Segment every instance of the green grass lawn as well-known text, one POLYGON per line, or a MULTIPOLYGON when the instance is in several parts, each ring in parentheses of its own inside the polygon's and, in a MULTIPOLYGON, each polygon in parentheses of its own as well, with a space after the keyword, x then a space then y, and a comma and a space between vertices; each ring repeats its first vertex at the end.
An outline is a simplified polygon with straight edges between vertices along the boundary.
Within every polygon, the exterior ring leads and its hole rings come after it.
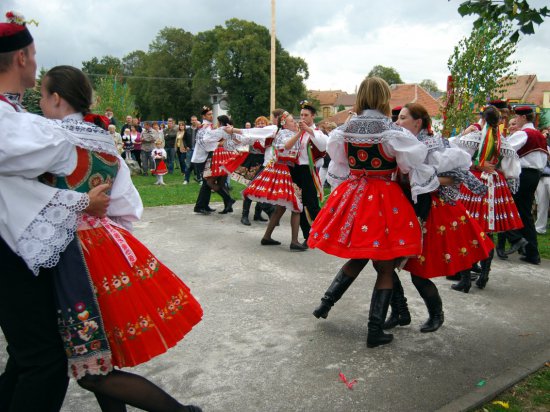
MULTIPOLYGON (((154 184, 156 180, 156 176, 133 176, 132 179, 136 187, 140 194, 145 207, 177 205, 182 204, 195 204, 200 187, 192 178, 188 185, 183 185, 183 177, 177 169, 172 175, 169 174, 164 176, 164 181, 167 186, 159 186, 154 184)), ((241 193, 245 186, 235 182, 232 182, 231 196, 235 199, 242 199, 241 193)), ((222 202, 221 197, 215 193, 212 193, 211 202, 222 202)))
POLYGON ((529 412, 550 411, 550 365, 548 362, 543 368, 508 390, 496 397, 496 398, 479 409, 475 412, 493 412, 497 411, 524 412, 529 412), (498 402, 502 402, 510 408, 507 408, 498 402))

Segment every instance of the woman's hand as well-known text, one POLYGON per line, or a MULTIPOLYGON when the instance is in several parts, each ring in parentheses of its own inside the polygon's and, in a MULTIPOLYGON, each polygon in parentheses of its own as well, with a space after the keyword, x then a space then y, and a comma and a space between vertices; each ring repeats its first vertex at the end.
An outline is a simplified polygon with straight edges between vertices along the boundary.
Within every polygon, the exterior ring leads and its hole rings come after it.
POLYGON ((438 177, 440 185, 445 186, 453 185, 455 182, 455 180, 451 177, 438 177))
POLYGON ((491 173, 493 173, 495 170, 495 165, 491 164, 486 164, 482 166, 476 166, 476 169, 482 172, 491 173))

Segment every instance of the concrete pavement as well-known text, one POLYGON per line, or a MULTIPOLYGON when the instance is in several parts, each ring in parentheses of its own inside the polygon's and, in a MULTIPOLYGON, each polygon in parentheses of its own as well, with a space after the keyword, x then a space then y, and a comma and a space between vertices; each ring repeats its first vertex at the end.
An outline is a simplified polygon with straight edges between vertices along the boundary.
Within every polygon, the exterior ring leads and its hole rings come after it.
MULTIPOLYGON (((205 319, 176 347, 146 364, 128 370, 146 376, 183 402, 198 404, 206 411, 455 411, 466 410, 492 396, 550 360, 550 261, 537 266, 520 263, 515 256, 507 261, 495 259, 487 288, 480 291, 474 286, 468 295, 450 290, 450 282, 442 278, 436 280, 444 302, 445 324, 437 333, 421 334, 417 328, 428 318, 425 307, 405 272, 400 275, 408 298, 413 321, 411 325, 394 329, 394 341, 388 346, 366 349, 367 318, 375 272, 369 264, 325 320, 318 320, 310 314, 344 261, 316 250, 289 252, 290 230, 287 215, 272 237, 283 242, 282 246, 259 246, 266 223, 253 222, 250 228, 240 224, 240 207, 231 215, 196 216, 189 205, 145 209, 143 220, 135 226, 135 234, 165 263, 186 282, 203 306, 205 319), (349 380, 358 379, 350 391, 339 378, 340 370, 349 380)), ((63 407, 64 412, 86 412, 99 411, 95 398, 72 382, 63 407)), ((6 360, 3 339, 0 335, 0 369, 6 360)))

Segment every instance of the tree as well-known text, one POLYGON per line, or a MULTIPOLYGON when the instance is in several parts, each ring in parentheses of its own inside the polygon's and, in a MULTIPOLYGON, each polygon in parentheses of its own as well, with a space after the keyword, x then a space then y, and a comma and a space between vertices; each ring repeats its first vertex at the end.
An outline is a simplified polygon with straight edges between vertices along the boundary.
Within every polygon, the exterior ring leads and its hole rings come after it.
POLYGON ((114 75, 122 73, 122 64, 121 60, 116 57, 107 55, 108 56, 103 56, 99 61, 97 57, 92 58, 91 60, 82 62, 82 71, 86 73, 89 77, 94 87, 95 88, 99 79, 102 78, 102 75, 114 75))
POLYGON ((501 98, 507 87, 511 84, 517 62, 509 60, 516 50, 516 43, 512 43, 508 39, 512 30, 511 23, 504 21, 500 22, 489 22, 481 28, 474 28, 469 37, 461 40, 448 60, 448 65, 452 78, 453 87, 448 91, 444 115, 445 121, 445 133, 450 134, 465 127, 474 120, 476 111, 480 107, 485 105, 488 100, 501 98))
MULTIPOLYGON (((266 115, 269 111, 270 85, 270 34, 268 29, 255 23, 237 19, 232 19, 225 22, 225 27, 217 26, 212 30, 197 34, 193 51, 193 67, 195 74, 193 80, 194 98, 205 99, 217 86, 228 94, 229 111, 236 124, 242 124, 248 119, 253 119, 260 115, 266 115)), ((276 105, 293 112, 298 109, 299 101, 306 98, 306 89, 303 81, 309 76, 307 65, 303 59, 292 56, 276 41, 276 60, 277 86, 276 105)))
POLYGON ((96 113, 103 114, 108 107, 112 109, 115 118, 119 119, 123 119, 128 115, 136 115, 135 99, 130 90, 129 86, 125 82, 121 81, 118 75, 113 76, 108 76, 98 79, 95 91, 96 96, 95 103, 93 108, 96 113))
POLYGON ((539 9, 532 8, 526 0, 469 0, 460 4, 458 11, 462 16, 474 14, 480 16, 474 23, 474 28, 479 29, 489 21, 496 22, 503 20, 516 23, 519 28, 514 31, 510 31, 511 35, 509 37, 510 41, 516 43, 519 39, 520 32, 527 35, 535 33, 533 23, 540 25, 543 21, 545 17, 550 17, 550 9, 546 6, 539 9))
POLYGON ((391 67, 386 67, 381 65, 377 65, 368 73, 368 77, 379 77, 385 80, 389 85, 396 84, 404 84, 400 77, 398 73, 395 69, 391 67))
POLYGON ((34 114, 43 115, 40 105, 41 93, 41 86, 42 80, 47 71, 41 67, 38 78, 36 81, 35 87, 26 90, 23 96, 22 104, 26 109, 29 112, 34 114))
POLYGON ((434 80, 428 79, 424 79, 419 85, 427 91, 430 92, 439 92, 439 89, 437 84, 434 80))

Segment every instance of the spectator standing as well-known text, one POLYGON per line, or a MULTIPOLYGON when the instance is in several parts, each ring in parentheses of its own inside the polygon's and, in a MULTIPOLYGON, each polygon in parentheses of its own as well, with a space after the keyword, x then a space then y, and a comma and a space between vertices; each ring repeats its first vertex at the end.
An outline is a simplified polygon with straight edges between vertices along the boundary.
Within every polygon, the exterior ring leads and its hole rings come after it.
POLYGON ((122 154, 123 150, 123 144, 121 136, 117 131, 116 133, 116 127, 113 123, 108 126, 108 131, 111 136, 112 137, 116 147, 119 154, 122 154))
POLYGON ((200 127, 200 123, 197 118, 198 117, 193 115, 190 119, 190 126, 186 128, 185 136, 184 137, 185 145, 187 148, 185 163, 186 163, 186 169, 184 181, 184 185, 188 184, 190 179, 191 170, 193 169, 195 172, 195 178, 198 183, 199 181, 199 175, 196 170, 191 161, 194 151, 196 140, 197 131, 198 131, 200 127))
POLYGON ((106 116, 109 120, 109 124, 112 125, 117 125, 117 123, 112 110, 111 108, 106 108, 105 113, 105 118, 106 116))
POLYGON ((165 145, 164 139, 164 136, 161 130, 158 122, 153 122, 152 124, 153 128, 153 132, 157 138, 158 141, 159 139, 162 141, 162 145, 163 149, 165 145))
POLYGON ((126 123, 121 127, 121 131, 120 132, 121 136, 124 136, 125 132, 126 129, 130 129, 130 127, 132 124, 132 117, 131 115, 127 115, 126 118, 126 123))
POLYGON ((181 172, 185 177, 186 169, 186 161, 185 163, 187 148, 185 144, 185 140, 186 126, 184 121, 178 121, 178 129, 175 146, 176 152, 181 172))
POLYGON ((175 126, 173 118, 168 118, 167 125, 164 131, 164 136, 165 148, 167 155, 167 161, 168 173, 173 175, 174 167, 175 149, 176 143, 176 139, 178 131, 178 128, 175 126))
POLYGON ((140 126, 140 122, 139 118, 135 117, 134 117, 131 124, 136 127, 136 130, 140 133, 141 133, 143 129, 141 125, 140 126))
POLYGON ((132 153, 132 157, 138 162, 140 169, 141 167, 141 133, 137 130, 136 126, 132 124, 130 127, 130 133, 131 141, 133 145, 132 153))
POLYGON ((144 176, 148 175, 149 171, 155 169, 155 164, 152 157, 152 152, 155 147, 155 143, 157 140, 157 135, 152 128, 150 122, 146 121, 144 124, 144 129, 141 134, 141 162, 143 174, 144 176))

